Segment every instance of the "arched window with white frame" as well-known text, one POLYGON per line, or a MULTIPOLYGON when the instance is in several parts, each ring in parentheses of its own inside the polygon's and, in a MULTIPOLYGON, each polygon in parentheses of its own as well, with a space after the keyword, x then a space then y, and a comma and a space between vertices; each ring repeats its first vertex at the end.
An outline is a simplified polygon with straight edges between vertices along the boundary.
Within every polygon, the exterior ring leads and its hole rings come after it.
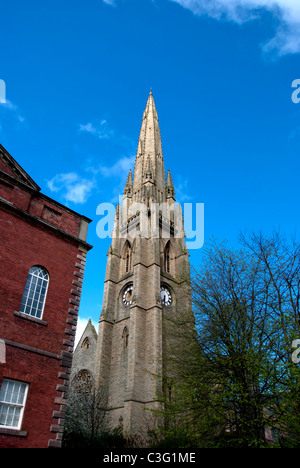
POLYGON ((20 308, 20 312, 31 316, 39 319, 42 317, 44 309, 47 293, 49 282, 49 275, 45 268, 38 266, 32 266, 29 271, 22 299, 20 308))

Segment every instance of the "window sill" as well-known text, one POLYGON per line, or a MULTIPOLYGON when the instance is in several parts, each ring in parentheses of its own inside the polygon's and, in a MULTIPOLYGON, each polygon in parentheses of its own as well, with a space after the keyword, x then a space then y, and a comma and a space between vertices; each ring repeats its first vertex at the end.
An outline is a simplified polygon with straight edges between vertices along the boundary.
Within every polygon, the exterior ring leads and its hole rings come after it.
POLYGON ((0 435, 8 435, 20 437, 27 437, 27 431, 15 429, 11 429, 3 427, 0 427, 0 435))
POLYGON ((14 311, 14 315, 18 317, 35 323, 45 326, 47 326, 48 322, 41 319, 39 319, 18 311, 14 311))

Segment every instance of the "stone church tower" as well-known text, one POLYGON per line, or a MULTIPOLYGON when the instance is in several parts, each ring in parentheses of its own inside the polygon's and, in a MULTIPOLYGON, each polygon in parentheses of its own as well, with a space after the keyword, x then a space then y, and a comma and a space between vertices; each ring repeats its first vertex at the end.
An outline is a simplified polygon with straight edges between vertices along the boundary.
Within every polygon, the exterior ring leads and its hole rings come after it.
MULTIPOLYGON (((108 420, 112 428, 122 424, 127 434, 145 433, 151 424, 147 419, 151 412, 143 410, 157 408, 157 394, 163 390, 163 380, 172 377, 172 368, 168 363, 168 357, 172 351, 172 346, 179 346, 180 330, 169 325, 186 311, 191 311, 191 296, 189 290, 189 256, 185 243, 181 207, 175 203, 175 191, 170 172, 165 173, 161 139, 157 112, 152 92, 150 92, 143 116, 134 170, 134 178, 130 170, 125 187, 123 201, 117 208, 111 245, 108 252, 102 312, 100 318, 96 352, 94 362, 94 378, 98 386, 102 388, 105 394, 108 420)), ((85 352, 78 346, 74 358, 75 363, 79 361, 79 355, 85 352)), ((83 335, 81 343, 86 339, 83 335)))

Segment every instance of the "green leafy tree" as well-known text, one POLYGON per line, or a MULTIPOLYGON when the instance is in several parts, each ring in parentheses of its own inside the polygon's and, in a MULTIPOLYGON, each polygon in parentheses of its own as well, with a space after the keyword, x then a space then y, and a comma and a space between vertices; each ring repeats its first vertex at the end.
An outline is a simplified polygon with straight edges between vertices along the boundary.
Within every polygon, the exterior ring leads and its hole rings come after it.
POLYGON ((266 435, 273 435, 273 443, 297 446, 299 434, 299 368, 291 360, 291 344, 294 338, 299 336, 299 273, 300 257, 299 246, 295 241, 289 245, 278 233, 270 238, 254 235, 248 240, 243 236, 243 248, 237 251, 228 248, 226 244, 214 242, 204 253, 201 267, 193 271, 191 284, 194 318, 194 325, 190 319, 190 312, 184 313, 174 328, 182 336, 186 334, 189 338, 185 342, 190 344, 172 351, 171 358, 174 369, 172 380, 165 378, 161 400, 165 424, 160 429, 162 438, 175 441, 179 432, 199 446, 266 447, 266 435))

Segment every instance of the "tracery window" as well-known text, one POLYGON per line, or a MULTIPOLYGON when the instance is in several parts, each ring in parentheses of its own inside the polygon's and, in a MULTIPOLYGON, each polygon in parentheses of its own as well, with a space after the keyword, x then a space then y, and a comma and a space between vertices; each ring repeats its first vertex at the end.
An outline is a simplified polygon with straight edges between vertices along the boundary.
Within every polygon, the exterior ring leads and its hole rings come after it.
POLYGON ((91 392, 92 388, 93 388, 94 380, 93 376, 89 370, 85 369, 81 369, 75 376, 72 382, 72 386, 78 391, 89 392, 91 392))
POLYGON ((81 348, 85 350, 89 348, 91 343, 89 338, 87 337, 86 337, 83 342, 81 346, 81 348))

